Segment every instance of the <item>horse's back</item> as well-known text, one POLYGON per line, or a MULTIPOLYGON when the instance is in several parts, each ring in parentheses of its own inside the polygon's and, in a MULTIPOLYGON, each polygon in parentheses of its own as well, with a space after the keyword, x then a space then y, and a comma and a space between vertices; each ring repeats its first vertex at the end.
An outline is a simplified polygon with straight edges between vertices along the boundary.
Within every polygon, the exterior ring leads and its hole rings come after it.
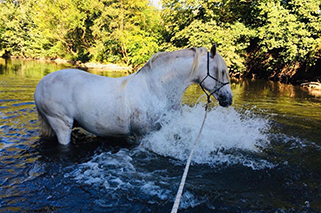
POLYGON ((81 70, 73 69, 63 69, 65 70, 60 70, 49 74, 43 78, 41 80, 38 84, 36 90, 37 93, 40 89, 46 89, 41 87, 45 87, 49 89, 56 88, 66 87, 75 86, 78 84, 84 85, 86 82, 90 82, 95 79, 99 79, 101 76, 91 74, 81 70))
POLYGON ((38 84, 36 88, 35 95, 36 102, 42 95, 44 99, 46 95, 49 98, 53 99, 55 96, 59 96, 59 99, 64 98, 71 98, 67 96, 70 96, 76 90, 80 90, 83 88, 89 91, 89 87, 101 83, 102 85, 102 81, 106 81, 106 79, 108 78, 88 73, 84 71, 75 69, 63 69, 65 70, 60 70, 49 74, 42 79, 38 84))

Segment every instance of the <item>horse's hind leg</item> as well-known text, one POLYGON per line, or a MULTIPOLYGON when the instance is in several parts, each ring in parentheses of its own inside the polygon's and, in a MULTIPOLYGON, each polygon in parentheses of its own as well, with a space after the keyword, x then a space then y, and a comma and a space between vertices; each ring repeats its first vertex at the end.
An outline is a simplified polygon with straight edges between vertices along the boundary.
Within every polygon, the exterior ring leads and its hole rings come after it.
POLYGON ((73 125, 73 119, 66 117, 62 118, 54 117, 47 117, 47 119, 50 124, 50 125, 56 134, 58 141, 60 144, 67 145, 70 143, 70 139, 73 125))

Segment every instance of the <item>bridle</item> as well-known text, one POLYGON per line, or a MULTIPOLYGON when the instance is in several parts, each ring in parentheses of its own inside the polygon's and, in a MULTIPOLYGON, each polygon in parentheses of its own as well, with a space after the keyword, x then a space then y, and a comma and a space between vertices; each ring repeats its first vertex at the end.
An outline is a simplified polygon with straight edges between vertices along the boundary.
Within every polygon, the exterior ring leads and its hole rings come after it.
POLYGON ((209 71, 209 60, 210 54, 211 53, 207 52, 207 74, 199 84, 200 84, 200 86, 206 95, 207 97, 207 102, 208 102, 207 106, 210 102, 210 96, 214 94, 219 91, 222 87, 230 83, 228 82, 224 83, 219 80, 211 75, 209 71), (203 84, 203 83, 208 77, 214 80, 219 83, 220 83, 220 86, 216 88, 213 92, 210 93, 206 91, 202 84, 203 84))

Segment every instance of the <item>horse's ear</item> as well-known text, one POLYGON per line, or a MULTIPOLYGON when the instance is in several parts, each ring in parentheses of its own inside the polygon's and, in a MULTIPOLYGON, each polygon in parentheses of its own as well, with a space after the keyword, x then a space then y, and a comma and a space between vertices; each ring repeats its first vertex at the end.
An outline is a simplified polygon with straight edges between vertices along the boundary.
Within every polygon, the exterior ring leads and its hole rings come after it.
POLYGON ((188 48, 191 50, 195 52, 196 52, 196 47, 191 47, 193 48, 188 48))
POLYGON ((214 58, 216 54, 216 45, 217 47, 216 43, 214 43, 210 51, 211 55, 211 58, 214 58))

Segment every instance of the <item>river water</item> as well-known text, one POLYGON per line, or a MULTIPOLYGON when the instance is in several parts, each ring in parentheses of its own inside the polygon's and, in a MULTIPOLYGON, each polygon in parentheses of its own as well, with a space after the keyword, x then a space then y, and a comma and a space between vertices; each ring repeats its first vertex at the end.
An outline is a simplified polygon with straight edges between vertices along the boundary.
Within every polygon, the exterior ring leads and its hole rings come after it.
MULTIPOLYGON (((123 139, 105 139, 85 134, 79 128, 73 132, 72 143, 67 147, 59 145, 55 140, 46 141, 39 138, 37 115, 33 100, 33 93, 37 83, 44 75, 64 67, 59 65, 29 61, 14 60, 8 61, 0 60, 0 212, 170 212, 189 151, 198 133, 204 114, 202 91, 197 85, 190 87, 182 98, 184 106, 183 113, 170 115, 159 131, 151 133, 143 138, 139 146, 131 146, 123 139)), ((321 98, 317 93, 313 93, 296 86, 257 80, 258 81, 231 81, 234 98, 233 106, 226 109, 218 106, 213 100, 200 141, 195 151, 180 206, 179 212, 321 212, 321 98)), ((115 77, 123 75, 109 72, 97 73, 115 77)))

